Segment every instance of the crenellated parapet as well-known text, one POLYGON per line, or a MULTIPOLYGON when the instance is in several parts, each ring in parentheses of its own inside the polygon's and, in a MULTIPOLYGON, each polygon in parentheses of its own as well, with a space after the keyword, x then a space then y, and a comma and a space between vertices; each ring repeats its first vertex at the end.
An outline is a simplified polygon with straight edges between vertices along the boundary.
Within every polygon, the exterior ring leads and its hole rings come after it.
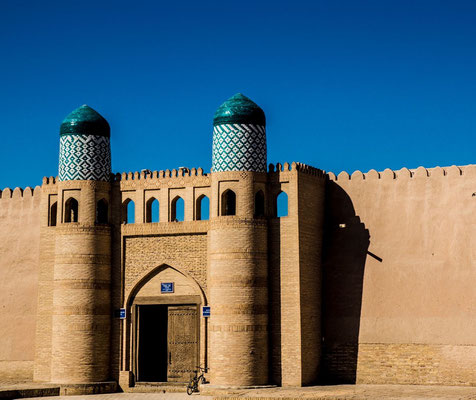
POLYGON ((384 181, 397 180, 427 178, 457 177, 467 175, 472 176, 476 176, 476 165, 458 166, 452 165, 454 166, 445 167, 425 168, 421 166, 415 169, 403 168, 399 170, 392 170, 387 168, 383 171, 379 172, 373 169, 364 174, 360 170, 355 171, 350 175, 345 171, 340 172, 337 176, 331 172, 326 173, 330 180, 338 182, 347 181, 359 181, 384 180, 384 181))
POLYGON ((56 185, 58 181, 58 177, 51 176, 49 177, 43 177, 42 184, 45 185, 56 185))
POLYGON ((278 172, 297 171, 311 175, 315 176, 322 177, 326 175, 325 171, 319 169, 305 164, 304 163, 294 162, 290 163, 286 162, 282 164, 278 163, 274 164, 270 163, 268 168, 268 172, 271 173, 278 172))
POLYGON ((7 187, 0 191, 0 199, 29 199, 33 197, 37 197, 41 195, 41 187, 37 186, 35 188, 29 187, 21 188, 17 187, 13 190, 7 187))
POLYGON ((160 188, 161 186, 176 187, 203 186, 210 186, 210 176, 201 168, 180 168, 178 169, 155 171, 143 170, 139 172, 131 172, 117 173, 112 176, 112 182, 119 183, 121 190, 130 190, 142 188, 160 188))
POLYGON ((153 171, 147 170, 132 172, 117 173, 113 175, 112 180, 114 182, 129 181, 136 180, 154 180, 168 178, 193 177, 197 177, 208 176, 201 167, 197 168, 182 168, 170 170, 153 171))

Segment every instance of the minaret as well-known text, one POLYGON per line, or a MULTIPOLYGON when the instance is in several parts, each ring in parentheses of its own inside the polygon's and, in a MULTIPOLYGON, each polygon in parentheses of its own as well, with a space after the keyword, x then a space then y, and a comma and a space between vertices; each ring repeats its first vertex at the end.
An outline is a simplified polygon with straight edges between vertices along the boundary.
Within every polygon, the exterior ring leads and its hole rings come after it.
POLYGON ((60 132, 59 178, 58 187, 58 221, 56 229, 54 275, 51 381, 57 383, 83 383, 104 381, 109 379, 109 351, 111 317, 110 302, 111 248, 111 229, 108 223, 110 219, 110 177, 111 167, 110 144, 110 126, 103 117, 87 105, 83 105, 68 115, 61 125, 60 132))
POLYGON ((212 196, 210 231, 209 282, 209 295, 211 310, 209 332, 210 376, 211 384, 242 386, 268 384, 268 287, 267 226, 265 204, 267 173, 265 119, 264 111, 244 95, 238 93, 221 105, 215 113, 213 139, 212 196))
POLYGON ((239 92, 222 104, 217 110, 214 117, 213 146, 213 172, 234 171, 267 172, 266 123, 265 115, 262 109, 254 102, 239 92))

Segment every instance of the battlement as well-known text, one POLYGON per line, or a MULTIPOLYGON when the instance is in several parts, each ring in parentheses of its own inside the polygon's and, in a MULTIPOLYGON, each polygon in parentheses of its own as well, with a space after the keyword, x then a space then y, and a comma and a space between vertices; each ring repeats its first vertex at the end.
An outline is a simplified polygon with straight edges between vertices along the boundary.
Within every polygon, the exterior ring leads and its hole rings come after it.
POLYGON ((55 177, 51 176, 49 177, 43 177, 42 184, 45 185, 53 185, 57 184, 58 180, 58 177, 55 177))
POLYGON ((311 175, 315 176, 322 177, 326 175, 325 171, 319 169, 302 163, 296 162, 292 162, 290 165, 288 162, 282 163, 284 164, 278 163, 274 164, 270 163, 268 170, 269 173, 281 172, 292 171, 297 171, 311 175))
POLYGON ((386 169, 382 172, 378 172, 373 169, 364 174, 358 170, 355 171, 350 175, 345 171, 340 172, 337 176, 332 172, 328 172, 327 174, 330 180, 339 182, 353 180, 351 181, 374 180, 398 180, 414 178, 425 178, 456 177, 466 175, 476 175, 476 165, 471 164, 466 166, 456 166, 428 168, 420 167, 413 169, 404 168, 397 170, 386 169))
MULTIPOLYGON (((454 166, 445 167, 425 168, 421 166, 415 169, 402 168, 399 170, 386 169, 380 172, 372 169, 365 173, 357 170, 350 174, 346 171, 342 171, 337 175, 332 172, 327 172, 303 163, 295 162, 290 163, 286 162, 284 163, 269 164, 268 173, 296 171, 319 177, 328 176, 329 180, 334 181, 359 180, 374 180, 378 179, 387 180, 394 180, 411 178, 453 176, 461 176, 467 174, 474 174, 476 170, 476 165, 472 164, 464 166, 454 166)), ((163 179, 168 179, 190 177, 208 177, 210 173, 205 173, 202 167, 197 168, 179 168, 179 169, 155 171, 145 170, 133 172, 111 174, 111 182, 140 181, 151 181, 163 179)), ((49 176, 51 177, 43 177, 42 185, 56 185, 58 181, 58 177, 49 176)), ((12 189, 6 188, 6 195, 12 197, 13 193, 12 189)), ((23 195, 23 189, 17 188, 21 193, 21 198, 23 195)), ((5 197, 0 190, 0 198, 5 197)), ((29 189, 33 192, 33 188, 25 188, 25 190, 29 189)))
POLYGON ((8 187, 3 189, 4 190, 0 190, 0 199, 8 199, 13 198, 11 199, 26 198, 32 198, 33 196, 37 196, 41 194, 41 187, 37 186, 34 189, 30 187, 26 187, 25 189, 18 187, 16 187, 13 191, 9 188, 8 187))
POLYGON ((198 168, 182 168, 170 170, 153 171, 147 170, 132 172, 117 173, 112 176, 112 181, 115 182, 137 180, 152 180, 164 178, 177 178, 184 177, 205 176, 209 175, 200 167, 198 168))

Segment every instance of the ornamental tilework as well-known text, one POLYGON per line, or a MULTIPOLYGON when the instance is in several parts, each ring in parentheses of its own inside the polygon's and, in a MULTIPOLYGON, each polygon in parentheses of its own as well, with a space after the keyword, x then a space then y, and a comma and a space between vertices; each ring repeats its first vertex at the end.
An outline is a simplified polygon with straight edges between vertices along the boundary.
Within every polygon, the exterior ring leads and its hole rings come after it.
POLYGON ((212 166, 214 172, 229 171, 241 171, 266 172, 267 166, 266 133, 264 126, 247 124, 222 124, 214 127, 213 142, 213 161, 212 166))
POLYGON ((104 136, 86 135, 64 135, 60 137, 59 181, 74 180, 92 180, 109 181, 111 168, 110 139, 104 136))

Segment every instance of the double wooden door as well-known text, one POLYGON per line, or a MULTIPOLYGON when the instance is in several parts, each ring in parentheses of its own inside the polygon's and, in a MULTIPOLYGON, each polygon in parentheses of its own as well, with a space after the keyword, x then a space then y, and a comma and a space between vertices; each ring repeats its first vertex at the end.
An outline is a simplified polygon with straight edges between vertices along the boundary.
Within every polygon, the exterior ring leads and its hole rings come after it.
POLYGON ((196 305, 138 305, 136 311, 137 331, 136 352, 137 356, 136 371, 138 381, 169 382, 187 382, 198 364, 199 336, 198 314, 196 305))

